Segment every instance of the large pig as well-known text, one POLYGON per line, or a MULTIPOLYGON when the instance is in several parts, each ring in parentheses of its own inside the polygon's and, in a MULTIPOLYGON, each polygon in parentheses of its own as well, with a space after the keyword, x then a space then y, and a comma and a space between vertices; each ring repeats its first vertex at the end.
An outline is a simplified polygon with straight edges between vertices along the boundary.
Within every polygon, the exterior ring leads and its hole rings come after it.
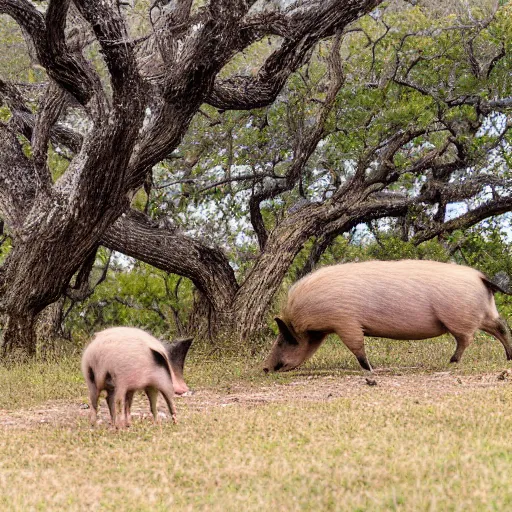
POLYGON ((135 390, 144 390, 148 396, 153 416, 157 420, 157 402, 158 392, 162 393, 166 401, 173 420, 176 421, 176 411, 173 400, 174 393, 182 394, 188 390, 183 378, 183 367, 185 358, 193 338, 187 338, 170 344, 161 342, 141 329, 126 327, 113 327, 97 333, 85 350, 82 357, 82 371, 88 386, 91 405, 91 424, 96 422, 99 395, 103 389, 107 391, 107 402, 113 423, 119 427, 129 425, 131 404, 135 390))
POLYGON ((400 261, 373 261, 335 265, 322 268, 306 276, 291 287, 286 304, 276 321, 280 332, 264 364, 264 372, 292 370, 312 356, 329 333, 336 333, 356 357, 363 369, 372 370, 365 352, 364 335, 397 339, 422 339, 436 337, 448 332, 454 335, 457 345, 450 362, 458 362, 467 346, 471 343, 476 330, 480 329, 494 336, 503 344, 508 360, 512 359, 511 336, 509 327, 497 311, 493 294, 502 289, 488 280, 483 273, 468 267, 431 261, 404 260, 400 261))

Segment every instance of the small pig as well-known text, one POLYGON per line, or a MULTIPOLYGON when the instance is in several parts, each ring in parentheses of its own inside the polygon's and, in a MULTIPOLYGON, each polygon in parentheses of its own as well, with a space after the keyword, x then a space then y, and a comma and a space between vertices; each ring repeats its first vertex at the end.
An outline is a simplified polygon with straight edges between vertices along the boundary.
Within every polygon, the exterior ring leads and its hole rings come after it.
POLYGON ((454 336, 457 344, 455 352, 450 361, 458 362, 467 346, 471 343, 476 330, 481 329, 498 339, 504 346, 507 359, 512 359, 511 337, 510 330, 505 320, 499 316, 494 299, 494 292, 503 290, 479 271, 465 266, 422 260, 405 260, 401 261, 373 261, 335 265, 322 268, 304 277, 292 286, 281 315, 275 319, 280 332, 264 364, 264 371, 285 371, 293 369, 312 356, 329 333, 336 333, 356 357, 363 369, 372 370, 364 349, 364 336, 382 337, 403 340, 436 337, 449 332, 454 336))
POLYGON ((88 386, 91 405, 91 423, 96 424, 99 394, 103 390, 107 390, 107 402, 113 423, 119 428, 130 424, 130 410, 134 392, 143 389, 148 397, 153 416, 157 421, 157 399, 159 390, 165 398, 174 422, 176 422, 176 411, 173 399, 173 393, 182 394, 188 390, 183 378, 183 367, 185 358, 193 338, 187 338, 170 344, 161 342, 141 329, 128 327, 113 327, 97 333, 84 351, 82 358, 82 371, 88 386))

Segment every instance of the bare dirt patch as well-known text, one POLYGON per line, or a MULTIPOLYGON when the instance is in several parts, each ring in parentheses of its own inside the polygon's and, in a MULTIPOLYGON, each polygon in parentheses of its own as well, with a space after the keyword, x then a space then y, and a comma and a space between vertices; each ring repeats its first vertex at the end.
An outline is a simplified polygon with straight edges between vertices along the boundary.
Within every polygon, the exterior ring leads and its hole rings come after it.
MULTIPOLYGON (((200 388, 182 397, 176 397, 177 405, 180 416, 185 417, 188 411, 204 411, 220 407, 236 407, 251 408, 269 404, 300 402, 322 402, 342 398, 352 398, 363 395, 372 403, 379 403, 392 397, 397 400, 412 399, 427 403, 433 403, 448 395, 461 395, 484 389, 495 389, 512 384, 512 370, 466 376, 457 375, 447 371, 425 374, 387 375, 388 370, 377 370, 374 374, 347 376, 319 375, 299 375, 289 383, 255 387, 244 384, 235 384, 224 390, 200 388)), ((64 427, 76 426, 81 419, 85 420, 89 413, 88 405, 79 401, 47 401, 43 406, 12 411, 0 408, 0 426, 4 429, 23 429, 46 425, 64 427)), ((134 421, 150 417, 148 404, 144 396, 139 394, 135 397, 132 412, 134 421)), ((108 410, 102 399, 99 417, 101 422, 109 422, 108 410)), ((159 403, 159 412, 162 417, 168 414, 165 404, 162 399, 159 403)))

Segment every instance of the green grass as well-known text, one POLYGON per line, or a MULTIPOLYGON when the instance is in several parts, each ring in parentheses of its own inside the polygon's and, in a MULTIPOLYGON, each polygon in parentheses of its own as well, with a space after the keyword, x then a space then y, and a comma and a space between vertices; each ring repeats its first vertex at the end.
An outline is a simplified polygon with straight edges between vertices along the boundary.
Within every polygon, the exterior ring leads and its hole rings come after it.
MULTIPOLYGON (((496 374, 509 367, 499 342, 482 336, 466 351, 462 363, 455 367, 447 363, 455 344, 447 337, 426 342, 399 342, 369 339, 367 345, 372 364, 379 368, 377 380, 387 378, 414 383, 407 391, 361 385, 358 392, 312 402, 304 397, 320 380, 343 392, 350 379, 364 379, 353 356, 334 339, 330 339, 303 369, 274 376, 264 376, 259 369, 261 357, 192 351, 186 369, 187 382, 197 390, 196 402, 209 392, 221 397, 232 389, 288 391, 283 403, 214 405, 197 409, 184 399, 178 401, 179 425, 138 420, 126 431, 115 431, 104 424, 92 429, 83 415, 56 425, 41 424, 28 427, 0 427, 0 510, 120 510, 127 511, 180 510, 269 510, 428 511, 509 510, 512 506, 512 450, 510 446, 512 385, 494 377, 487 388, 463 388, 424 398, 421 384, 434 374, 450 372, 448 379, 476 380, 475 374, 496 374), (300 380, 295 396, 289 392, 296 388, 287 384, 300 380)), ((9 409, 14 416, 34 406, 43 407, 49 399, 78 404, 86 399, 86 389, 79 372, 79 359, 71 357, 60 362, 0 366, 0 408, 9 409)))

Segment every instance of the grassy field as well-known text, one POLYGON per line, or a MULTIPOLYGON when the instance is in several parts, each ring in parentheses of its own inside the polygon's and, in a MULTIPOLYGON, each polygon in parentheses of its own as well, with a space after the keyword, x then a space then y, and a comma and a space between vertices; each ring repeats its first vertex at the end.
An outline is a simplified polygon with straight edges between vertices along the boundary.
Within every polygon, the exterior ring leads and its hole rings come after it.
POLYGON ((512 377, 500 343, 482 335, 468 350, 458 367, 447 363, 455 344, 448 337, 427 342, 367 341, 368 353, 375 368, 375 386, 368 385, 366 373, 359 370, 355 359, 335 340, 329 340, 309 363, 293 373, 265 376, 260 370, 260 356, 191 350, 186 369, 186 380, 196 393, 177 400, 179 425, 164 421, 157 426, 143 416, 149 407, 141 398, 136 401, 133 427, 117 432, 104 421, 94 429, 87 422, 86 388, 79 371, 79 357, 69 357, 56 362, 0 367, 0 510, 171 510, 341 510, 358 511, 401 510, 405 511, 508 510, 512 508, 512 451, 509 440, 512 427, 512 377))

